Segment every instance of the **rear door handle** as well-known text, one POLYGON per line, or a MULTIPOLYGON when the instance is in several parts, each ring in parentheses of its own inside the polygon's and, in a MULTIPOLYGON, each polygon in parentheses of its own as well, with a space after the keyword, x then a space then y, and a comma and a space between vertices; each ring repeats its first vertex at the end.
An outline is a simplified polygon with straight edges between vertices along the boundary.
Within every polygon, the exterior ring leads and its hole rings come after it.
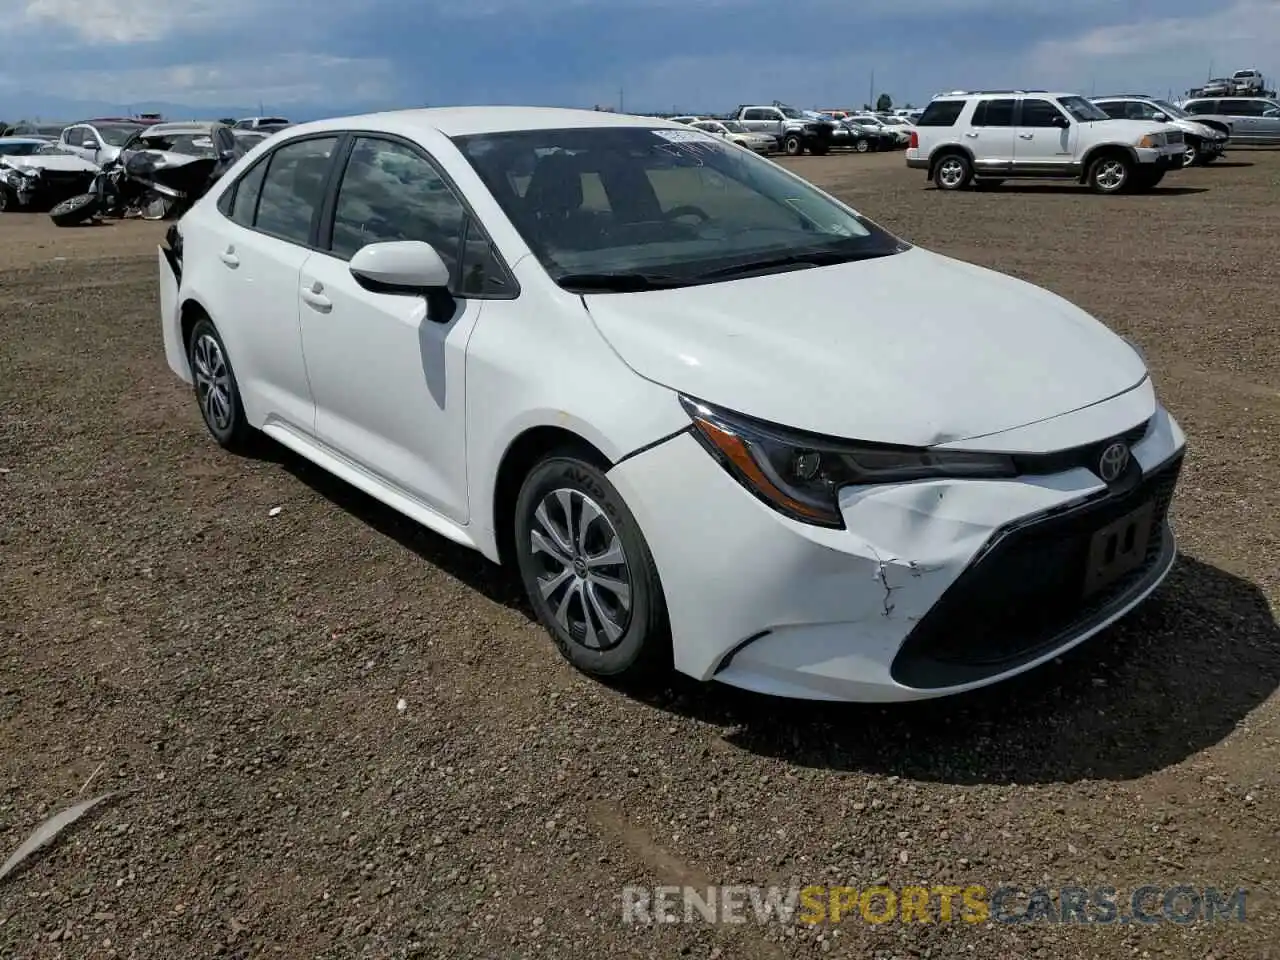
POLYGON ((218 256, 223 263, 229 267, 234 268, 239 266, 240 262, 239 258, 235 254, 234 247, 229 247, 218 256))
POLYGON ((323 285, 317 281, 312 284, 301 286, 301 296, 302 300, 320 312, 327 312, 332 309, 332 301, 323 294, 323 285))
POLYGON ((968 131, 965 134, 966 137, 973 138, 978 138, 978 132, 968 131))
POLYGON ((1034 134, 1019 134, 1020 139, 1029 140, 1033 139, 1034 134))

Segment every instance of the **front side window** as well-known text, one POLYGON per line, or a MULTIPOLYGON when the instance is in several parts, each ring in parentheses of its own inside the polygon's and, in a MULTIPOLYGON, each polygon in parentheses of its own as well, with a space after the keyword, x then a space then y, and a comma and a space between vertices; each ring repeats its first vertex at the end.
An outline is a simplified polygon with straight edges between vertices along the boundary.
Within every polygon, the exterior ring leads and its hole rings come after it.
POLYGON ((551 277, 571 288, 583 276, 605 289, 610 274, 629 274, 633 282, 658 275, 667 286, 709 282, 782 258, 791 268, 889 255, 906 248, 902 242, 859 215, 851 213, 773 163, 706 133, 633 127, 525 131, 457 137, 453 139, 551 277))
POLYGON ((257 229, 294 243, 309 244, 312 219, 323 201, 324 185, 337 137, 323 137, 287 143, 272 153, 262 186, 254 225, 257 229))
POLYGON ((72 127, 63 132, 64 141, 67 145, 79 147, 83 145, 86 129, 82 127, 72 127))
POLYGON ((1066 118, 1049 101, 1038 99, 1023 99, 1020 126, 1024 127, 1047 128, 1057 126, 1066 118))
POLYGON ((1169 118, 1184 119, 1188 114, 1183 110, 1166 101, 1160 100, 1151 101, 1159 111, 1165 113, 1169 118))
POLYGON ((1209 115, 1217 112, 1217 101, 1213 100, 1200 100, 1189 103, 1186 107, 1186 112, 1190 115, 1209 115))
POLYGON ((1126 117, 1127 113, 1127 104, 1123 102, 1112 101, 1108 102, 1097 103, 1098 107, 1112 119, 1122 119, 1126 117))

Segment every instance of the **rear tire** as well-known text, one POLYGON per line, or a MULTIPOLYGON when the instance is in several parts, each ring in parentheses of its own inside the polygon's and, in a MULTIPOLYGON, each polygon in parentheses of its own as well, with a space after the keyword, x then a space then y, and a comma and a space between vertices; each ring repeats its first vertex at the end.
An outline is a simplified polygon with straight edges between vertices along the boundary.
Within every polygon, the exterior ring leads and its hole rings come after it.
POLYGON ((247 451, 256 439, 256 433, 246 419, 237 381, 225 346, 217 329, 209 318, 201 317, 192 328, 188 344, 188 358, 194 383, 195 396, 207 429, 220 446, 234 452, 247 451))
POLYGON ((99 199, 97 195, 92 193, 86 193, 62 201, 54 206, 50 211, 50 218, 56 226, 63 227, 75 226, 91 219, 97 214, 99 207, 99 199))
POLYGON ((965 156, 958 154, 948 154, 938 160, 934 167, 933 180, 939 190, 951 191, 963 189, 971 183, 973 178, 973 167, 965 156))
POLYGON ((654 561, 633 514, 588 451, 570 445, 551 452, 526 476, 515 509, 515 551, 520 573, 534 611, 563 656, 578 669, 592 675, 630 681, 646 677, 670 665, 670 638, 664 597, 654 561))
POLYGON ((863 153, 867 152, 870 148, 869 142, 864 138, 856 140, 854 148, 856 152, 863 153))

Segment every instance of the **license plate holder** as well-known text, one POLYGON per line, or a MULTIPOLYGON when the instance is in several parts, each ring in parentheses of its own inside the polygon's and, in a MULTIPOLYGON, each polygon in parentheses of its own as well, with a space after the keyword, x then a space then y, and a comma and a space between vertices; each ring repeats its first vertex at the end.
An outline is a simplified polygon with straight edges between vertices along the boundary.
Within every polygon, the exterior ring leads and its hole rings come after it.
POLYGON ((1096 531, 1091 539, 1084 581, 1084 595, 1089 596, 1105 588, 1143 564, 1151 534, 1156 502, 1149 501, 1143 505, 1096 531))

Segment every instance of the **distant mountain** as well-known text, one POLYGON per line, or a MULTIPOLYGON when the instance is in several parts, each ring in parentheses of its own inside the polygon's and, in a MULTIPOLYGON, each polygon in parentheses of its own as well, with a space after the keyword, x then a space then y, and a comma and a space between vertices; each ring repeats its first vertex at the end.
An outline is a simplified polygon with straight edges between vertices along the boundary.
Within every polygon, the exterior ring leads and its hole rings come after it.
MULTIPOLYGON (((0 121, 11 124, 22 120, 50 122, 70 122, 94 116, 126 116, 142 113, 159 113, 167 119, 192 119, 239 118, 259 115, 259 107, 220 105, 200 107, 159 100, 140 101, 128 103, 74 99, 33 92, 18 91, 10 94, 0 94, 0 121)), ((292 104, 263 104, 267 115, 282 115, 296 122, 392 108, 385 104, 350 105, 335 109, 315 104, 296 103, 292 104)))

